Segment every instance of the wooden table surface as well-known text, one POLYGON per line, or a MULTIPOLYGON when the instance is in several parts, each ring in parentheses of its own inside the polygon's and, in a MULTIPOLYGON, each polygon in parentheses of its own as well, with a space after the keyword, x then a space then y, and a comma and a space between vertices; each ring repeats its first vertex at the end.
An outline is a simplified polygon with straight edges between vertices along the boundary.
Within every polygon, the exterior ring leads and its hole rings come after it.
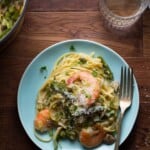
POLYGON ((140 107, 138 116, 134 127, 131 133, 124 143, 120 147, 121 150, 150 150, 150 10, 146 10, 136 26, 134 32, 124 36, 119 36, 111 32, 103 26, 103 22, 98 7, 98 0, 30 0, 23 25, 20 32, 17 37, 5 50, 0 53, 0 67, 1 65, 0 74, 0 150, 29 150, 38 149, 30 140, 24 130, 19 119, 17 109, 17 92, 19 83, 22 75, 26 67, 35 56, 45 48, 55 43, 63 40, 79 38, 84 39, 93 40, 106 45, 113 49, 122 56, 133 69, 139 86, 140 96, 140 107))

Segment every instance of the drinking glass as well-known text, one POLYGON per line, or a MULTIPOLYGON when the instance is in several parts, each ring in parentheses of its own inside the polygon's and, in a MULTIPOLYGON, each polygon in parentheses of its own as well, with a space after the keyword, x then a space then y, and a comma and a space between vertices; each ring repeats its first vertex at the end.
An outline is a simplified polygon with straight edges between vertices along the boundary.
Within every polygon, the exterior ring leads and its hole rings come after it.
POLYGON ((105 23, 106 26, 114 30, 120 31, 124 31, 128 32, 133 26, 140 18, 143 13, 148 6, 150 0, 99 0, 99 6, 101 14, 105 23))

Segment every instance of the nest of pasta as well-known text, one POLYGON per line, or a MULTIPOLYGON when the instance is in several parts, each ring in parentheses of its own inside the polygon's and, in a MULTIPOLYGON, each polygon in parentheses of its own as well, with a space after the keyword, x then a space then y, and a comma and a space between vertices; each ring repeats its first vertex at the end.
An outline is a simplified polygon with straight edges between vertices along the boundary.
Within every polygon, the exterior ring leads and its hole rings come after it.
POLYGON ((83 53, 78 53, 72 52, 64 55, 60 57, 48 78, 42 86, 38 93, 36 104, 36 108, 37 112, 34 122, 34 126, 36 131, 43 132, 47 132, 51 133, 53 130, 53 135, 51 135, 54 142, 55 147, 57 147, 57 143, 59 139, 66 138, 73 140, 79 140, 82 145, 89 148, 96 147, 102 143, 111 144, 115 141, 116 125, 117 116, 118 112, 118 84, 113 79, 113 75, 108 65, 101 56, 97 57, 93 55, 87 55, 83 53))

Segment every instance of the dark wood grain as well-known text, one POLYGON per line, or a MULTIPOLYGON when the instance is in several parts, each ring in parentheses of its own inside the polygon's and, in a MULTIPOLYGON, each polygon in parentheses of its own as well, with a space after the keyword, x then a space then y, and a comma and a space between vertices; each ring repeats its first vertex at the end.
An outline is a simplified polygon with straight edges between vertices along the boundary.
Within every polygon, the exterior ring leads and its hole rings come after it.
POLYGON ((129 136, 119 149, 122 150, 150 150, 150 130, 149 126, 150 122, 150 60, 150 12, 148 9, 139 21, 134 27, 134 31, 125 36, 120 36, 111 31, 105 26, 104 26, 98 6, 98 0, 42 0, 30 0, 27 13, 26 12, 24 23, 20 32, 17 37, 5 50, 0 53, 0 63, 1 67, 0 72, 0 140, 0 150, 38 150, 38 149, 31 141, 24 130, 19 119, 17 108, 17 92, 19 83, 24 70, 34 57, 45 48, 57 42, 69 39, 82 38, 99 42, 108 46, 120 54, 134 70, 134 73, 137 80, 140 94, 140 110, 134 128, 129 136))
POLYGON ((144 15, 143 18, 143 43, 144 53, 143 51, 144 56, 150 56, 150 28, 149 30, 150 26, 150 11, 147 10, 144 15))
POLYGON ((99 9, 98 4, 99 4, 99 0, 43 0, 42 2, 39 0, 32 0, 30 1, 29 2, 29 11, 37 12, 42 11, 42 12, 49 11, 60 11, 58 12, 63 11, 63 12, 66 11, 90 11, 97 10, 99 9))

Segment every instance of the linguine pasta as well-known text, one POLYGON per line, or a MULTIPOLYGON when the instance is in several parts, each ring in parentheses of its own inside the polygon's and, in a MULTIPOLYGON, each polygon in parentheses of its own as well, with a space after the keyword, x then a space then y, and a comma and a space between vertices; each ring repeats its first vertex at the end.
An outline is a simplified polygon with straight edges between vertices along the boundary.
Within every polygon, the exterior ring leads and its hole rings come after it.
POLYGON ((97 146, 102 143, 110 144, 115 141, 114 134, 116 131, 116 124, 118 108, 118 83, 113 81, 113 75, 109 67, 103 59, 102 57, 96 57, 93 55, 89 55, 82 53, 69 52, 65 54, 59 58, 50 75, 42 86, 38 93, 36 104, 37 115, 36 116, 34 122, 35 129, 41 132, 47 132, 54 131, 53 138, 55 145, 59 139, 63 138, 67 138, 73 140, 79 139, 82 145, 89 148, 97 146))

